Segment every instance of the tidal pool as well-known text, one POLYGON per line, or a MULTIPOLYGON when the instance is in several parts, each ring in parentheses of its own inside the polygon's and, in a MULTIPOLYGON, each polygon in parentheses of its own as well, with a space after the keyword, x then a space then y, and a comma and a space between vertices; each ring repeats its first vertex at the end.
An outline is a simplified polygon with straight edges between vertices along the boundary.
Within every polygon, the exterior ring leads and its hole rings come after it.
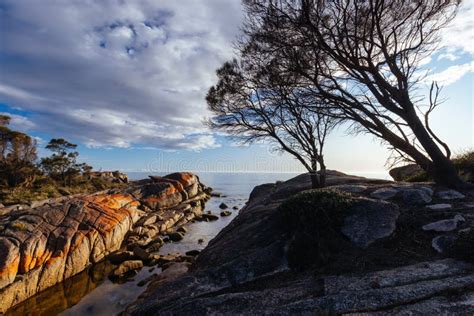
MULTIPOLYGON (((122 311, 140 295, 148 285, 138 286, 139 282, 153 274, 159 274, 162 269, 155 267, 145 267, 133 278, 121 284, 111 282, 108 278, 108 273, 116 267, 106 260, 97 264, 67 280, 48 289, 11 308, 5 315, 29 315, 33 316, 50 315, 116 315, 122 311)), ((169 242, 163 245, 159 252, 165 255, 169 253, 179 253, 183 254, 188 251, 196 249, 200 250, 204 248, 212 238, 218 234, 238 214, 238 210, 232 210, 232 215, 225 217, 213 222, 199 222, 191 223, 186 226, 188 230, 183 240, 175 243, 169 242), (204 241, 199 243, 199 239, 204 241)), ((206 211, 210 210, 215 214, 220 214, 219 204, 223 202, 231 208, 235 206, 242 207, 245 203, 245 199, 241 197, 223 197, 221 198, 212 198, 206 205, 206 211)))

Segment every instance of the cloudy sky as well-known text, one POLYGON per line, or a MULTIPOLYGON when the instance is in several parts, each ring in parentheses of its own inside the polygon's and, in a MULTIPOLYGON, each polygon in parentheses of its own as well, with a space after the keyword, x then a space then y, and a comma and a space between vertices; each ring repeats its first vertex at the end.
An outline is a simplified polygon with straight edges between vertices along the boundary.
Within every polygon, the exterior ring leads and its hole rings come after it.
MULTIPOLYGON (((232 57, 232 43, 238 34, 242 16, 240 0, 132 0, 69 0, 0 0, 0 112, 9 113, 13 118, 12 126, 35 136, 40 144, 54 137, 63 137, 78 143, 82 158, 97 168, 107 169, 167 171, 172 170, 239 171, 249 170, 282 172, 301 171, 299 164, 290 157, 277 155, 267 146, 238 147, 223 136, 214 134, 201 124, 208 114, 204 97, 208 88, 216 81, 215 70, 224 61, 232 57)), ((474 0, 466 0, 459 15, 443 36, 443 47, 427 65, 431 70, 430 77, 443 84, 446 103, 433 117, 433 126, 455 151, 466 149, 474 143, 473 116, 474 60, 474 0)), ((383 172, 387 151, 375 140, 367 136, 347 136, 342 129, 331 136, 326 157, 330 168, 351 172, 383 172)))

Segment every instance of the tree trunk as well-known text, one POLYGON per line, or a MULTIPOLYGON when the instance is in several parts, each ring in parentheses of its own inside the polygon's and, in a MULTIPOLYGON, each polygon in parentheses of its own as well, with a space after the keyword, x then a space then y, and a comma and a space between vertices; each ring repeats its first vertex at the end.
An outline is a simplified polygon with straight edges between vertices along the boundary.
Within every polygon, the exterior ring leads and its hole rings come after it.
POLYGON ((309 173, 310 175, 312 185, 312 189, 315 189, 320 187, 319 175, 318 174, 316 171, 312 171, 309 173))
POLYGON ((324 188, 326 185, 326 167, 325 165, 323 156, 320 156, 319 161, 320 167, 319 176, 320 174, 319 181, 320 182, 319 184, 321 188, 324 188))
POLYGON ((311 180, 312 185, 312 189, 315 189, 320 187, 320 183, 319 178, 317 171, 318 167, 318 162, 316 158, 317 157, 312 157, 311 160, 311 170, 309 170, 309 172, 311 180))
POLYGON ((471 185, 461 180, 451 160, 446 157, 431 137, 414 110, 407 113, 407 122, 420 143, 423 147, 433 163, 426 165, 419 164, 426 172, 434 178, 436 183, 442 184, 452 188, 460 189, 473 187, 471 185))

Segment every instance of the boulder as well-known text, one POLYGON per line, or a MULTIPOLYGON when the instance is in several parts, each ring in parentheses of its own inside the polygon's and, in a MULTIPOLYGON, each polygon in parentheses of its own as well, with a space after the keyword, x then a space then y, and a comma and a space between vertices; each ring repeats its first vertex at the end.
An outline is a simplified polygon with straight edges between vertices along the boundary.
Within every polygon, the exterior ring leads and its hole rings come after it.
POLYGON ((112 264, 120 264, 125 261, 134 259, 134 253, 130 251, 117 251, 119 252, 115 252, 109 255, 107 258, 112 264))
POLYGON ((212 221, 218 220, 220 218, 216 215, 212 214, 202 214, 202 218, 205 220, 212 221))
POLYGON ((405 181, 409 178, 423 172, 422 168, 415 164, 410 164, 408 165, 394 168, 389 171, 390 176, 396 181, 405 181))
MULTIPOLYGON (((101 261, 119 249, 123 243, 131 252, 123 251, 110 256, 109 260, 117 264, 139 257, 145 258, 142 252, 138 253, 137 246, 143 247, 151 243, 159 230, 157 226, 149 225, 132 230, 139 220, 153 210, 158 210, 167 216, 163 222, 166 230, 182 223, 181 219, 194 216, 202 211, 200 203, 191 213, 183 208, 184 197, 197 201, 205 198, 205 194, 190 196, 178 180, 169 179, 158 183, 148 182, 133 183, 127 188, 110 190, 95 194, 70 196, 55 200, 42 201, 28 206, 11 208, 6 212, 0 212, 0 300, 0 314, 12 306, 82 271, 91 265, 101 261)), ((186 174, 181 177, 183 182, 189 186, 200 186, 197 177, 186 174)), ((153 215, 145 219, 142 223, 155 221, 153 215)), ((161 218, 157 214, 156 221, 161 218)))
POLYGON ((443 235, 439 235, 441 236, 437 236, 432 239, 432 247, 439 253, 448 253, 456 240, 456 236, 443 235))
POLYGON ((391 235, 396 227, 396 222, 400 213, 397 205, 383 201, 367 199, 361 199, 353 206, 347 210, 347 214, 351 214, 345 218, 341 231, 345 236, 349 238, 352 243, 358 247, 365 248, 377 240, 391 235))
POLYGON ((121 277, 130 272, 138 270, 142 268, 143 266, 143 262, 139 260, 130 260, 124 262, 111 272, 110 276, 113 277, 121 277))
POLYGON ((428 191, 421 189, 408 189, 403 191, 403 201, 408 205, 424 205, 431 202, 432 198, 428 191))
POLYGON ((201 253, 200 252, 199 250, 190 250, 192 251, 187 251, 185 254, 188 256, 197 256, 201 253))
POLYGON ((220 209, 227 209, 228 207, 225 203, 221 203, 219 206, 220 209))
POLYGON ((133 250, 133 253, 135 257, 143 261, 145 261, 149 259, 150 255, 147 251, 138 246, 135 246, 133 250))
POLYGON ((232 212, 228 211, 223 211, 219 214, 223 217, 224 217, 232 215, 232 212))
POLYGON ((438 211, 442 211, 452 209, 452 205, 450 204, 444 203, 441 203, 437 204, 427 205, 426 208, 431 210, 438 211))
POLYGON ((373 198, 384 200, 390 199, 394 197, 398 194, 399 190, 389 187, 384 187, 386 188, 381 188, 376 190, 369 195, 373 198))
POLYGON ((464 217, 460 215, 456 215, 453 219, 448 219, 442 220, 427 224, 422 227, 423 230, 428 231, 445 232, 449 232, 457 229, 460 222, 465 222, 465 218, 464 217))
POLYGON ((182 233, 178 232, 174 232, 169 234, 168 235, 171 240, 175 242, 180 241, 184 238, 184 235, 182 233))
POLYGON ((447 190, 439 191, 436 193, 437 197, 438 197, 444 200, 465 199, 464 198, 466 197, 463 194, 455 190, 449 189, 451 190, 447 190))

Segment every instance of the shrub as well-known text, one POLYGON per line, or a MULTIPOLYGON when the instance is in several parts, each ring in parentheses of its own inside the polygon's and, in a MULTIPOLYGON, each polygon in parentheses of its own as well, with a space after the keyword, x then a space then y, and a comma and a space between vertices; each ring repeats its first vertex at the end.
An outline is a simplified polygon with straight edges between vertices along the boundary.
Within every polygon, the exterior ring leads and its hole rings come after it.
POLYGON ((456 156, 453 160, 453 162, 460 175, 463 180, 471 182, 474 182, 474 150, 470 150, 456 156))
POLYGON ((449 253, 452 257, 470 262, 474 262, 474 229, 470 229, 469 231, 461 233, 460 234, 454 243, 449 253))
POLYGON ((348 208, 352 203, 350 195, 327 189, 316 189, 302 192, 290 198, 281 204, 279 208, 285 225, 287 227, 290 239, 287 256, 291 268, 304 268, 313 265, 326 265, 330 259, 332 254, 337 253, 345 242, 340 230, 343 220, 344 210, 348 208))

